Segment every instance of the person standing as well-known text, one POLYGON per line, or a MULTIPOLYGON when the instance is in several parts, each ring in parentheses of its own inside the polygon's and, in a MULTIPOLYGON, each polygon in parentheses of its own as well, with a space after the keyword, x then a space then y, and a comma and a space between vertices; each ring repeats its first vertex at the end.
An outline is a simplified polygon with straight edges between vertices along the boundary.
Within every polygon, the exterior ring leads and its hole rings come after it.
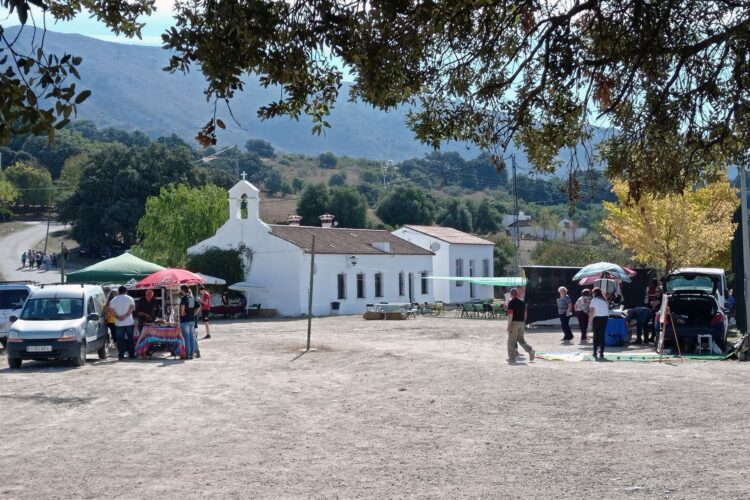
POLYGON ((581 332, 581 341, 582 343, 587 341, 587 337, 589 309, 591 301, 591 291, 587 289, 583 289, 581 297, 579 297, 574 306, 575 313, 578 321, 581 332))
POLYGON ((146 323, 152 323, 159 317, 158 310, 158 302, 154 295, 154 291, 152 289, 148 289, 145 293, 145 297, 140 299, 138 302, 136 310, 136 314, 138 318, 138 330, 141 332, 146 323))
POLYGON ((125 351, 127 351, 130 359, 135 359, 134 326, 133 313, 135 309, 135 303, 132 297, 127 294, 127 288, 121 285, 118 289, 118 295, 111 300, 110 307, 114 310, 116 319, 115 323, 116 328, 118 355, 118 360, 123 360, 125 351))
POLYGON ((595 359, 604 359, 604 352, 605 344, 604 340, 607 323, 609 315, 609 306, 603 295, 601 289, 597 287, 593 289, 592 293, 593 297, 590 304, 589 311, 589 318, 592 324, 593 338, 593 353, 595 359), (599 353, 599 358, 597 358, 597 349, 599 353))
POLYGON ((524 337, 525 323, 527 315, 527 307, 523 300, 519 299, 517 288, 512 288, 510 291, 511 300, 507 303, 508 315, 508 324, 507 328, 508 336, 507 342, 508 364, 515 364, 517 355, 517 344, 520 344, 529 355, 529 361, 533 361, 535 357, 535 352, 531 345, 526 342, 524 337))
POLYGON ((558 317, 560 318, 562 330, 564 335, 562 341, 568 341, 573 340, 574 337, 569 325, 569 320, 573 313, 573 305, 571 297, 568 295, 567 290, 564 286, 558 288, 559 295, 557 302, 558 317))
POLYGON ((37 270, 40 270, 42 265, 43 257, 43 256, 41 251, 37 251, 36 254, 36 264, 37 270))
POLYGON ((51 262, 53 270, 58 268, 58 258, 56 252, 53 252, 51 258, 51 262))
POLYGON ((24 251, 21 256, 22 264, 22 269, 24 269, 26 265, 26 260, 27 256, 25 251, 24 251))
POLYGON ((43 257, 43 261, 45 268, 45 272, 47 272, 49 271, 51 262, 50 255, 45 253, 43 257))
POLYGON ((116 326, 115 324, 116 320, 116 315, 114 311, 111 306, 111 302, 117 295, 116 291, 112 290, 109 294, 106 302, 104 308, 104 314, 105 320, 110 337, 110 341, 113 345, 117 345, 116 326))
POLYGON ((197 340, 195 337, 195 316, 196 302, 187 285, 181 285, 180 290, 181 297, 179 310, 180 320, 180 326, 185 342, 187 359, 193 359, 196 354, 197 348, 197 340))
POLYGON ((209 326, 209 316, 211 305, 211 299, 210 295, 203 285, 199 286, 200 299, 201 313, 203 322, 205 326, 206 332, 206 336, 202 339, 209 339, 211 338, 209 326))
POLYGON ((62 251, 64 262, 67 264, 69 253, 68 249, 65 243, 63 243, 62 246, 62 251))

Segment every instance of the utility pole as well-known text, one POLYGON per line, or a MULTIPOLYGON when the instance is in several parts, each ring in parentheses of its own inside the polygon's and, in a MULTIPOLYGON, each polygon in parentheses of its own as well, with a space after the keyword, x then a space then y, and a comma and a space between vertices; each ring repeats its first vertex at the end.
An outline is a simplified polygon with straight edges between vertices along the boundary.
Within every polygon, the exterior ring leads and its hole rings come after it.
POLYGON ((750 238, 748 231, 748 206, 747 199, 748 195, 746 170, 744 165, 740 165, 738 169, 740 178, 741 204, 741 220, 742 242, 743 273, 744 277, 742 285, 744 294, 744 303, 746 323, 748 323, 747 318, 750 311, 750 238))
POLYGON ((514 202, 515 226, 515 276, 521 276, 520 240, 520 232, 519 207, 517 185, 516 163, 515 154, 511 154, 512 170, 512 182, 514 202))
POLYGON ((312 306, 313 302, 313 288, 315 269, 315 234, 312 238, 311 255, 310 277, 309 286, 308 309, 307 341, 306 351, 310 351, 311 333, 312 306))

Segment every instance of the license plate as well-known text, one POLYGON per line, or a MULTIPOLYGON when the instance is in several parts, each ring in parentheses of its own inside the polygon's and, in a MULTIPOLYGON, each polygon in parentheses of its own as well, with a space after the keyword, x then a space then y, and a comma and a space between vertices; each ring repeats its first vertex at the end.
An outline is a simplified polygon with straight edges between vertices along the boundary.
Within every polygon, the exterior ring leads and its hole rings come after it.
POLYGON ((52 350, 52 346, 48 345, 43 345, 41 346, 27 346, 27 352, 51 352, 52 350))

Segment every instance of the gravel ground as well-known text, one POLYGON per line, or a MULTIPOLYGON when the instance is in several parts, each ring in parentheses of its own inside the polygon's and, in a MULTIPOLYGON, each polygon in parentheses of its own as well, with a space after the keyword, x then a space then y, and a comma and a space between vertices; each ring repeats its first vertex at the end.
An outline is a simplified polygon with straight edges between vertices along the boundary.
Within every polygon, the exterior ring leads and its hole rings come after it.
MULTIPOLYGON (((504 360, 504 321, 425 318, 405 321, 369 322, 352 316, 313 320, 313 345, 318 351, 300 355, 308 323, 304 320, 215 322, 213 339, 201 342, 201 360, 99 361, 90 356, 87 366, 79 370, 59 364, 26 362, 20 371, 0 370, 0 416, 7 426, 0 444, 0 496, 7 498, 195 498, 199 497, 296 498, 505 498, 747 498, 750 457, 746 427, 750 363, 688 361, 677 363, 537 361, 510 366, 504 360)), ((559 344, 560 332, 530 331, 526 339, 539 351, 576 351, 582 346, 559 344)))

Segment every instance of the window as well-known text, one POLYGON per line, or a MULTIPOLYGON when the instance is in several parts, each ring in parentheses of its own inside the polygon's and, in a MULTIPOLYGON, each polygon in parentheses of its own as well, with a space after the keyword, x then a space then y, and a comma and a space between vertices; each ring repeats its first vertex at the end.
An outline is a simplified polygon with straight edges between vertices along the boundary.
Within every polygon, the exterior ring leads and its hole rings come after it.
POLYGON ((375 276, 375 297, 383 297, 383 274, 381 273, 376 273, 375 276))
POLYGON ((239 215, 241 219, 248 219, 248 199, 247 194, 243 194, 240 198, 240 211, 239 215))
MULTIPOLYGON (((475 260, 471 259, 469 262, 469 276, 474 278, 475 274, 475 260)), ((473 281, 469 283, 470 291, 470 298, 475 298, 476 296, 475 284, 473 281)))
POLYGON ((346 299, 346 273, 339 273, 337 277, 337 281, 338 293, 337 298, 341 300, 342 299, 346 299))
POLYGON ((421 279, 421 292, 423 295, 427 295, 429 293, 428 288, 428 278, 427 280, 428 272, 424 271, 420 273, 421 279))
MULTIPOLYGON (((456 264, 455 271, 455 276, 457 277, 461 277, 464 275, 463 264, 463 259, 459 258, 460 259, 456 259, 455 264, 456 264)), ((463 281, 456 281, 456 286, 459 287, 463 286, 463 281)))
POLYGON ((399 296, 404 296, 404 273, 403 271, 399 273, 398 278, 399 296))
POLYGON ((490 260, 488 259, 483 259, 483 277, 490 277, 490 260))
POLYGON ((366 278, 364 273, 358 273, 357 276, 357 298, 366 298, 366 278))

